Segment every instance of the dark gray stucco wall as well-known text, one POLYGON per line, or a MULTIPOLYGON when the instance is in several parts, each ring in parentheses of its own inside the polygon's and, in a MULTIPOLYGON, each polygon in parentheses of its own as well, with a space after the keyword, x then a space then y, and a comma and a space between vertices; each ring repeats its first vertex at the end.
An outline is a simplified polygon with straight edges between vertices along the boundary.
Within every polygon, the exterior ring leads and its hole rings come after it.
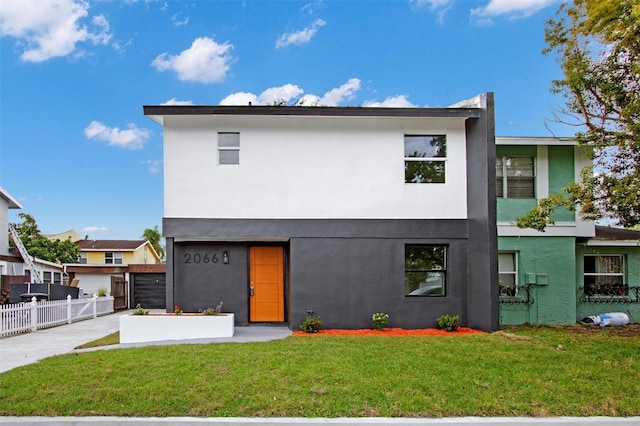
POLYGON ((446 313, 461 315, 462 322, 466 324, 466 240, 437 239, 321 238, 297 238, 290 241, 291 268, 291 324, 294 328, 303 321, 308 311, 312 310, 315 315, 320 315, 327 328, 372 328, 372 314, 376 312, 387 312, 390 316, 389 326, 407 328, 436 327, 436 317, 446 313), (408 297, 404 295, 405 287, 404 268, 405 244, 448 244, 448 260, 445 297, 408 297))
POLYGON ((223 311, 235 313, 235 321, 237 325, 245 325, 248 321, 248 255, 246 245, 237 243, 193 242, 173 243, 174 261, 174 282, 178 284, 174 286, 173 305, 177 304, 186 312, 196 312, 210 307, 214 308, 219 302, 223 301, 223 311), (223 251, 228 252, 229 264, 223 264, 223 251))
POLYGON ((468 233, 468 310, 470 327, 489 331, 498 329, 499 323, 499 306, 497 260, 496 199, 495 190, 495 148, 494 103, 493 92, 479 96, 482 103, 481 113, 479 119, 470 119, 466 120, 467 144, 467 195, 468 233))

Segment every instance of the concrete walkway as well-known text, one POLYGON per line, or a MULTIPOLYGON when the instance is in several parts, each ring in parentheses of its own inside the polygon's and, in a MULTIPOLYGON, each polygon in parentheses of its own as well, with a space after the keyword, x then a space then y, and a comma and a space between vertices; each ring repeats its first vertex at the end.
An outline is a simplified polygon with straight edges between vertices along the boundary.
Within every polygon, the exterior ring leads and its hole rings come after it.
MULTIPOLYGON (((0 338, 0 373, 22 366, 34 363, 48 357, 74 352, 76 347, 111 334, 119 330, 119 317, 130 312, 122 312, 60 326, 17 335, 0 338)), ((281 339, 291 335, 291 331, 284 326, 257 326, 235 327, 234 337, 225 338, 154 342, 137 344, 103 346, 86 350, 102 350, 126 347, 157 345, 217 343, 236 342, 257 342, 281 339)))

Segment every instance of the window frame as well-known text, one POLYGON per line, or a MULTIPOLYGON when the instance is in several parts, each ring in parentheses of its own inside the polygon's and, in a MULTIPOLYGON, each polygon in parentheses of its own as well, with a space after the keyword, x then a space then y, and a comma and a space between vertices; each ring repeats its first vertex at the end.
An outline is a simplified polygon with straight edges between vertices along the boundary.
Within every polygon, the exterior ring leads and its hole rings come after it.
POLYGON ((496 197, 506 199, 535 199, 537 195, 537 158, 533 155, 500 155, 496 157, 496 197), (524 197, 513 196, 509 196, 509 178, 513 180, 513 176, 508 176, 507 171, 507 159, 528 158, 532 159, 532 176, 523 176, 532 179, 532 195, 524 197), (502 165, 501 170, 501 174, 498 173, 498 162, 500 161, 502 165), (499 193, 497 185, 501 183, 502 195, 499 195, 499 193))
POLYGON ((218 132, 217 149, 218 147, 218 165, 240 165, 240 132, 218 132), (237 135, 237 146, 221 146, 221 135, 237 135), (233 158, 234 162, 222 161, 223 154, 237 152, 237 158, 233 158))
POLYGON ((405 173, 404 184, 445 184, 446 182, 448 157, 447 156, 447 134, 404 134, 403 140, 404 154, 404 167, 405 173), (419 157, 407 156, 406 151, 407 140, 411 138, 435 138, 438 137, 444 137, 444 156, 419 157), (431 182, 421 181, 417 182, 415 181, 407 180, 407 166, 409 162, 419 163, 442 163, 443 170, 442 173, 442 181, 429 181, 431 182))
POLYGON ((498 277, 499 295, 502 297, 517 297, 519 290, 519 283, 518 276, 519 278, 518 263, 518 251, 498 251, 498 277), (505 271, 501 270, 500 265, 500 255, 512 255, 513 271, 505 271), (513 287, 503 284, 500 278, 501 275, 508 275, 513 275, 513 287))
POLYGON ((79 252, 78 255, 78 264, 87 264, 88 262, 88 253, 86 252, 79 252))
POLYGON ((405 244, 404 249, 404 297, 447 297, 448 279, 448 272, 447 274, 449 251, 449 245, 440 243, 430 244, 411 243, 409 244, 405 244), (413 269, 407 268, 407 250, 411 247, 421 247, 425 248, 430 247, 442 247, 443 251, 443 264, 440 269, 426 269, 422 268, 418 269, 413 269), (407 292, 407 284, 408 274, 417 274, 415 273, 430 274, 442 274, 442 279, 441 294, 410 294, 422 288, 427 288, 425 287, 419 287, 410 292, 407 292))
POLYGON ((583 268, 582 272, 583 278, 583 290, 585 295, 599 297, 626 296, 628 292, 627 274, 626 267, 626 255, 618 253, 608 253, 604 254, 600 253, 589 253, 583 255, 583 268), (595 258, 596 263, 598 258, 616 258, 620 259, 620 273, 604 272, 586 272, 586 266, 585 262, 587 258, 595 258), (621 281, 618 285, 598 282, 598 277, 621 277, 621 281), (594 277, 593 290, 599 290, 604 286, 605 291, 591 291, 591 284, 587 284, 587 277, 594 277))
POLYGON ((122 265, 123 263, 123 256, 122 252, 105 252, 104 254, 104 258, 105 264, 122 265), (108 261, 108 255, 112 255, 109 257, 111 258, 111 262, 108 261))

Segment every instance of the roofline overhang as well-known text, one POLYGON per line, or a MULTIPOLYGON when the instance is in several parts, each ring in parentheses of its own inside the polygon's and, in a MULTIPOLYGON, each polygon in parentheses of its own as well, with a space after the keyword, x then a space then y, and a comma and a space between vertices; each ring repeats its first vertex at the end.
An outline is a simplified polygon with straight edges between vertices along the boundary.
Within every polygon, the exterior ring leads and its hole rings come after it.
POLYGON ((479 118, 481 108, 469 107, 427 108, 393 108, 371 107, 335 107, 313 106, 223 106, 185 105, 162 105, 158 106, 147 105, 143 106, 144 115, 162 125, 164 116, 224 115, 251 116, 289 116, 306 117, 310 116, 317 117, 351 117, 428 118, 479 118))
POLYGON ((16 199, 7 192, 4 188, 0 186, 0 197, 4 198, 7 201, 9 210, 10 209, 22 209, 23 207, 16 199))

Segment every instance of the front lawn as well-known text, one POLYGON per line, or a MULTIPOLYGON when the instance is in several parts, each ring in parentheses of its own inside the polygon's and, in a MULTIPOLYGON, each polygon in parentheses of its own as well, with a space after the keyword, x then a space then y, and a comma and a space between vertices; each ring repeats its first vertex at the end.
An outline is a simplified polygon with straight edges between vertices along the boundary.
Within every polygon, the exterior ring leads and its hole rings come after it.
POLYGON ((509 330, 493 334, 435 337, 341 336, 293 336, 283 340, 263 343, 156 346, 87 352, 54 357, 0 375, 0 416, 46 415, 51 416, 270 416, 314 417, 401 416, 439 417, 444 416, 632 416, 640 413, 640 334, 621 335, 596 328, 584 334, 561 328, 538 327, 509 330))

